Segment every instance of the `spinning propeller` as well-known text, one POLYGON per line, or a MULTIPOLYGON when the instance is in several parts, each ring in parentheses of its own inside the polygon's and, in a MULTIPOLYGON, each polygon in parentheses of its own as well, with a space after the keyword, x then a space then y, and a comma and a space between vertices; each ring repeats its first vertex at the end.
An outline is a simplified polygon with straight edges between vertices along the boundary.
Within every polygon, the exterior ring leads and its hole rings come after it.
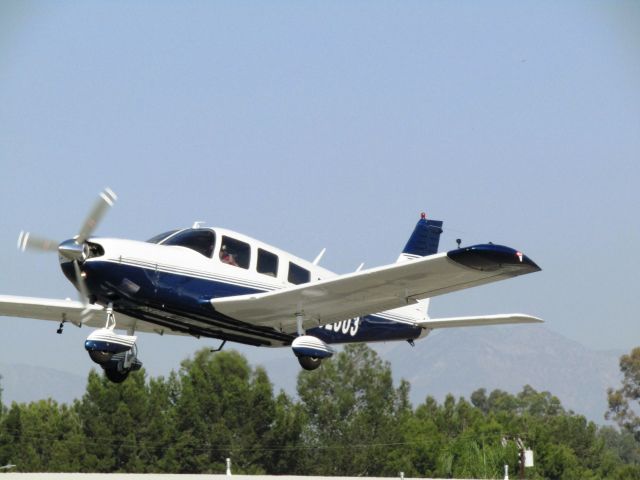
POLYGON ((88 291, 80 265, 89 255, 89 245, 87 241, 105 215, 109 208, 113 206, 118 197, 110 188, 106 188, 100 193, 96 202, 83 223, 77 235, 71 239, 59 243, 48 238, 34 235, 29 232, 21 231, 18 240, 18 250, 25 251, 58 252, 61 257, 73 262, 76 280, 81 300, 85 307, 81 315, 81 324, 91 319, 92 312, 89 307, 88 291))

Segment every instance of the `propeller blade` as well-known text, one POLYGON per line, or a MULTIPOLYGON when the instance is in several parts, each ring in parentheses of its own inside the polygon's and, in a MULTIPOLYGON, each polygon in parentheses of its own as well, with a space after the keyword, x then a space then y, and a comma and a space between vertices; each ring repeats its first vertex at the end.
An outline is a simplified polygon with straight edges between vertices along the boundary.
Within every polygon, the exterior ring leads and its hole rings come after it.
POLYGON ((85 305, 88 304, 88 291, 81 272, 78 261, 73 260, 73 263, 77 282, 79 291, 82 296, 82 300, 85 305))
POLYGON ((109 188, 105 188, 100 194, 98 199, 82 225, 82 226, 76 239, 77 244, 83 244, 93 232, 108 210, 114 204, 117 199, 117 195, 109 188))
POLYGON ((94 312, 88 305, 81 313, 80 316, 80 325, 83 325, 93 318, 94 312))
POLYGON ((56 252, 58 248, 58 242, 47 238, 34 235, 29 232, 21 231, 19 235, 17 246, 19 250, 24 251, 28 249, 31 250, 52 252, 56 252))
POLYGON ((75 274, 77 280, 77 284, 79 292, 80 301, 84 304, 84 309, 81 313, 81 324, 85 323, 92 318, 93 312, 90 307, 88 290, 78 262, 79 261, 75 260, 73 262, 75 274))

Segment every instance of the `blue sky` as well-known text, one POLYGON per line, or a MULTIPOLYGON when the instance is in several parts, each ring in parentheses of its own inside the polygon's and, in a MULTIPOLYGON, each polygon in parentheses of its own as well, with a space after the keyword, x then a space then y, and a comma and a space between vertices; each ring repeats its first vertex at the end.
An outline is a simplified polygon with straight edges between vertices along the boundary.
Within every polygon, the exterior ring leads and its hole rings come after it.
MULTIPOLYGON (((434 299, 432 316, 523 311, 545 318, 548 328, 593 348, 627 350, 639 344, 640 200, 640 4, 635 2, 3 2, 0 8, 0 168, 4 179, 0 193, 1 293, 62 298, 77 295, 60 272, 55 255, 21 254, 14 248, 19 230, 27 229, 62 240, 74 236, 99 190, 109 185, 120 197, 97 233, 139 239, 200 220, 249 234, 311 260, 325 246, 324 266, 340 272, 394 261, 423 210, 446 223, 441 249, 453 248, 458 237, 466 244, 491 241, 521 249, 542 266, 542 273, 434 299)), ((69 370, 85 371, 90 365, 81 345, 88 332, 71 329, 59 338, 50 323, 5 319, 0 361, 58 365, 59 357, 69 370)), ((145 338, 140 348, 152 374, 165 372, 206 341, 145 338)))

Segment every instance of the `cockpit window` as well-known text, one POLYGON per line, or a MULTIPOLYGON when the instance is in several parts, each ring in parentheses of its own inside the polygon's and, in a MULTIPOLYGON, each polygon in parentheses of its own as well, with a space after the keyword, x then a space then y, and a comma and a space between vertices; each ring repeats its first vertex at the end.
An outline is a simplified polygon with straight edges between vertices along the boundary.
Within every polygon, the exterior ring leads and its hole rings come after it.
POLYGON ((171 245, 189 248, 211 259, 215 244, 215 235, 213 231, 208 229, 187 229, 173 236, 163 243, 163 245, 171 245))
POLYGON ((153 243, 158 244, 168 237, 179 231, 179 229, 175 229, 170 231, 168 231, 157 235, 145 241, 148 243, 153 243))
POLYGON ((219 256, 221 261, 230 265, 237 266, 245 269, 249 269, 250 257, 250 245, 246 243, 227 236, 223 236, 219 256))

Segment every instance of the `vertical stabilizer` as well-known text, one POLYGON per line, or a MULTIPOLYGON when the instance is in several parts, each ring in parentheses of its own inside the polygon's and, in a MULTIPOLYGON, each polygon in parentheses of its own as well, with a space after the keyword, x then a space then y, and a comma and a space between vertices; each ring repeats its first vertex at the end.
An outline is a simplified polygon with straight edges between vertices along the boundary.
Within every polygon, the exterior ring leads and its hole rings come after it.
MULTIPOLYGON (((439 245, 440 236, 443 231, 442 226, 444 221, 427 219, 425 213, 422 213, 420 219, 416 225, 414 230, 398 259, 397 262, 403 262, 415 258, 427 256, 437 253, 439 245)), ((428 319, 429 298, 418 301, 421 318, 428 319)))
POLYGON ((431 255, 437 253, 439 244, 440 236, 443 231, 442 229, 443 221, 437 220, 427 219, 425 214, 423 213, 407 243, 403 250, 402 254, 411 257, 421 257, 431 255))

